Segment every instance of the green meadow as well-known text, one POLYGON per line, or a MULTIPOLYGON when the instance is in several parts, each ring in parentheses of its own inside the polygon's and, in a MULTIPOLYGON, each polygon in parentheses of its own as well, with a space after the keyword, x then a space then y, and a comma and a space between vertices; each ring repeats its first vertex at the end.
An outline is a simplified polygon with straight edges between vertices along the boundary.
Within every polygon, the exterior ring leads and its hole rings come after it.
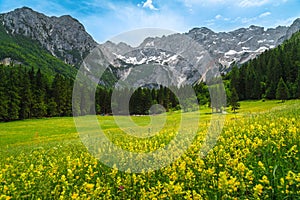
MULTIPOLYGON (((79 140, 78 134, 72 117, 64 117, 60 118, 30 119, 29 120, 17 121, 6 123, 0 123, 0 145, 1 149, 15 147, 27 147, 34 146, 39 143, 39 145, 46 145, 52 142, 70 142, 79 140)), ((283 109, 291 105, 300 104, 300 100, 294 100, 283 103, 273 100, 275 101, 268 101, 264 102, 260 101, 245 101, 241 102, 241 108, 234 115, 228 107, 226 110, 226 118, 232 118, 248 116, 265 112, 270 112, 277 109, 283 109)), ((114 117, 110 116, 97 116, 101 124, 101 128, 106 131, 118 129, 118 125, 114 122, 114 117)), ((200 113, 200 123, 207 124, 211 118, 211 109, 206 107, 201 107, 200 113)), ((138 126, 147 126, 151 121, 149 116, 132 116, 131 118, 138 126)), ((169 118, 172 116, 173 120, 180 118, 181 114, 178 110, 167 114, 169 118)), ((186 116, 191 117, 199 117, 194 113, 182 113, 186 116)), ((123 116, 119 116, 119 119, 122 120, 123 116)))
MULTIPOLYGON (((115 166, 111 168, 103 164, 90 154, 82 142, 76 128, 73 117, 35 119, 0 123, 0 199, 150 199, 281 199, 295 199, 300 198, 300 166, 299 162, 300 134, 300 100, 291 100, 284 103, 277 101, 243 101, 237 113, 232 113, 230 108, 226 108, 226 114, 221 114, 224 118, 224 126, 216 144, 207 154, 201 157, 199 153, 212 118, 211 109, 207 108, 200 108, 200 114, 196 112, 184 113, 176 111, 165 114, 152 116, 96 116, 104 134, 116 145, 126 150, 137 152, 150 152, 164 147, 173 140, 179 130, 188 132, 196 129, 197 133, 195 138, 184 153, 177 159, 158 170, 135 173, 126 173, 115 166), (127 133, 139 134, 138 129, 146 131, 143 139, 135 135, 128 135, 127 133), (180 130, 180 121, 183 117, 185 121, 184 128, 180 130), (117 120, 123 129, 118 127, 117 120)), ((84 135, 92 131, 90 124, 84 124, 87 128, 84 135)), ((190 144, 185 138, 181 138, 180 145, 190 144)), ((169 159, 162 153, 161 158, 169 159)))

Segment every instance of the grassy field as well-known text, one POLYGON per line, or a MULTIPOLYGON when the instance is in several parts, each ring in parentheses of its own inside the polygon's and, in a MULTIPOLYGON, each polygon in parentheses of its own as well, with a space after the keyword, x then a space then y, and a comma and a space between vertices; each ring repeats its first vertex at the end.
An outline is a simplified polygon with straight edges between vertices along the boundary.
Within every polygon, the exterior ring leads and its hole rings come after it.
MULTIPOLYGON (((196 129, 197 133, 195 138, 191 141, 182 137, 178 141, 179 147, 188 144, 188 149, 180 158, 158 170, 138 173, 128 173, 118 170, 117 166, 111 168, 101 163, 89 153, 80 138, 91 132, 78 135, 73 118, 62 118, 40 119, 0 123, 0 199, 104 199, 159 199, 163 198, 172 199, 300 199, 300 163, 299 159, 300 141, 300 100, 295 100, 282 103, 275 101, 249 101, 241 102, 241 107, 235 115, 228 108, 223 130, 214 148, 205 156, 199 156, 212 116, 209 108, 200 110, 200 119, 198 113, 185 113, 175 112, 152 117, 146 116, 134 116, 130 119, 143 128, 150 138, 138 138, 125 134, 130 133, 139 134, 131 123, 122 123, 123 131, 116 124, 113 116, 97 116, 104 134, 117 146, 133 152, 150 152, 165 147, 175 138, 178 131, 189 133, 196 129), (186 122, 182 125, 184 129, 179 129, 180 118, 185 118, 186 122), (199 117, 198 127, 191 127, 199 117), (148 127, 151 120, 155 127, 148 127), (159 122, 166 120, 164 124, 159 122)), ((129 117, 120 116, 116 117, 122 122, 126 121, 129 117)), ((126 153, 118 156, 125 160, 130 159, 126 153)), ((169 161, 168 155, 160 154, 161 159, 169 161)), ((103 158, 111 161, 108 157, 110 152, 108 150, 103 158)), ((173 149, 175 155, 182 153, 177 149, 173 149)), ((110 149, 103 144, 103 149, 110 149)), ((89 123, 84 126, 90 127, 89 123)))

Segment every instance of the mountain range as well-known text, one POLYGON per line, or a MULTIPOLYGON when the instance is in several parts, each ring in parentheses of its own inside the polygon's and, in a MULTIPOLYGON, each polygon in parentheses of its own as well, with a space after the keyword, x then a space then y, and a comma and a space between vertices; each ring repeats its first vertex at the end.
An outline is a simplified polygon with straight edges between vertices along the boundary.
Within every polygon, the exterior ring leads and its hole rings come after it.
MULTIPOLYGON (((296 32, 300 31, 300 18, 295 20, 290 26, 279 26, 275 28, 266 28, 253 25, 247 28, 242 28, 228 32, 221 32, 217 33, 205 27, 199 28, 194 28, 185 33, 180 33, 159 37, 152 37, 146 38, 137 48, 121 42, 117 44, 109 41, 99 45, 86 31, 83 25, 77 20, 68 15, 59 17, 50 17, 26 7, 24 7, 0 15, 0 24, 6 34, 13 38, 21 36, 37 42, 41 48, 45 49, 48 53, 66 63, 69 67, 74 66, 78 68, 87 55, 96 47, 104 54, 101 58, 111 74, 107 78, 115 80, 121 79, 125 80, 128 77, 132 70, 138 67, 146 67, 150 64, 160 65, 160 68, 152 74, 159 74, 163 73, 176 78, 169 80, 171 84, 177 85, 188 84, 192 84, 199 80, 207 71, 212 65, 217 65, 221 72, 225 72, 229 71, 233 64, 241 65, 256 57, 265 51, 276 47, 288 39, 296 32)), ((4 63, 10 60, 12 56, 3 53, 0 57, 0 61, 4 63)), ((165 81, 154 75, 146 81, 159 83, 165 81)), ((103 81, 104 86, 114 84, 103 81)), ((25 62, 17 59, 13 62, 20 63, 25 62)))

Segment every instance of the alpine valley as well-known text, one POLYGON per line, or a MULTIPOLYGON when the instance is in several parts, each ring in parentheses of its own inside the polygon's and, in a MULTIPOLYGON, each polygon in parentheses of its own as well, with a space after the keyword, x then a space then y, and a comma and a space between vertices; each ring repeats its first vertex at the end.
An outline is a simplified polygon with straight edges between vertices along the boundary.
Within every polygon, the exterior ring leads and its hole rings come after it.
POLYGON ((206 1, 185 0, 175 1, 141 0, 123 1, 119 0, 51 1, 22 0, 18 1, 0 1, 0 10, 26 4, 55 13, 70 13, 91 20, 90 24, 94 25, 97 19, 102 20, 101 39, 112 28, 132 27, 147 23, 184 25, 195 24, 195 20, 208 18, 217 28, 260 20, 263 24, 290 20, 289 16, 297 16, 290 25, 271 28, 252 26, 227 32, 215 32, 205 27, 188 30, 184 33, 165 34, 158 37, 142 38, 138 45, 130 39, 140 39, 139 31, 156 34, 154 29, 142 29, 125 33, 128 38, 117 36, 99 45, 79 21, 68 15, 50 17, 26 7, 19 8, 7 13, 0 14, 0 200, 27 199, 64 199, 68 200, 105 199, 110 200, 143 199, 231 200, 235 199, 250 200, 300 200, 300 29, 299 0, 246 0, 232 1, 214 0, 206 1))

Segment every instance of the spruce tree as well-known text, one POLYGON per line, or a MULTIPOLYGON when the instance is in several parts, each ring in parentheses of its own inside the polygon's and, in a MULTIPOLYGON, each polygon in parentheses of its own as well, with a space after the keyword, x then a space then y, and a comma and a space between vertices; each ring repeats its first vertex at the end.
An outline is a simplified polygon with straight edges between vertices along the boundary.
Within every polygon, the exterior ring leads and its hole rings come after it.
POLYGON ((29 78, 29 74, 27 72, 25 68, 24 71, 21 75, 22 79, 20 87, 21 91, 22 91, 20 95, 21 96, 20 113, 20 118, 23 119, 27 119, 32 117, 33 98, 34 98, 32 91, 32 86, 29 78))
POLYGON ((230 73, 230 84, 231 88, 239 88, 239 71, 237 66, 235 65, 232 69, 230 73))
POLYGON ((236 112, 236 111, 240 106, 239 101, 238 103, 239 98, 235 88, 233 87, 231 90, 230 102, 229 103, 231 107, 231 109, 235 114, 236 112))
POLYGON ((33 106, 33 113, 34 117, 38 117, 39 118, 46 116, 47 112, 47 106, 45 102, 46 92, 45 86, 46 84, 46 80, 43 76, 39 68, 38 70, 35 77, 34 86, 34 94, 35 102, 33 106))
POLYGON ((0 84, 0 119, 1 121, 5 121, 8 120, 8 101, 7 90, 7 86, 8 78, 6 73, 5 72, 5 68, 4 66, 0 66, 0 75, 1 79, 0 84))
POLYGON ((300 68, 298 71, 298 75, 295 83, 296 87, 295 96, 296 98, 300 98, 300 68))
POLYGON ((20 91, 18 85, 18 78, 16 69, 9 67, 9 75, 7 87, 6 89, 7 89, 8 103, 8 120, 15 120, 19 119, 20 103, 20 98, 19 93, 20 91))
POLYGON ((288 88, 284 81, 282 77, 281 77, 278 83, 276 91, 276 99, 281 100, 283 101, 281 102, 283 102, 289 98, 289 95, 288 88))

